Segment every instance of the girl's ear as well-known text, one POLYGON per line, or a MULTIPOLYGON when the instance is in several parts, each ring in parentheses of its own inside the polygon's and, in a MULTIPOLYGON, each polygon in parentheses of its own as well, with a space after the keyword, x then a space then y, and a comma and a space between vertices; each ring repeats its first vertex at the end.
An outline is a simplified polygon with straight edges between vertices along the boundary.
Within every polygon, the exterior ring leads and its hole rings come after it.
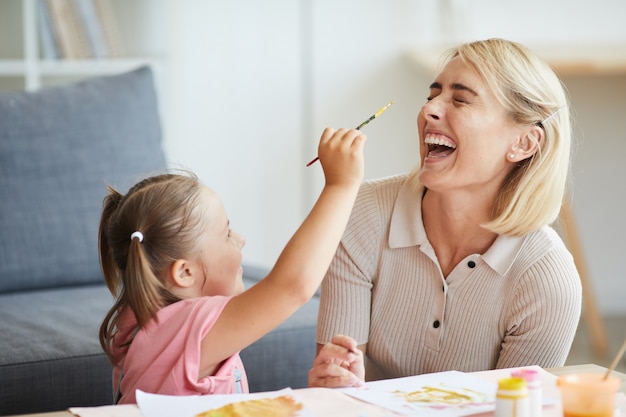
POLYGON ((532 157, 535 153, 539 151, 541 144, 544 139, 544 132, 542 128, 536 125, 532 125, 527 127, 513 144, 510 152, 507 157, 508 160, 512 162, 518 162, 526 159, 532 157))
POLYGON ((170 277, 174 285, 183 288, 187 288, 192 286, 195 279, 192 267, 188 261, 184 259, 178 259, 171 265, 170 270, 170 277))

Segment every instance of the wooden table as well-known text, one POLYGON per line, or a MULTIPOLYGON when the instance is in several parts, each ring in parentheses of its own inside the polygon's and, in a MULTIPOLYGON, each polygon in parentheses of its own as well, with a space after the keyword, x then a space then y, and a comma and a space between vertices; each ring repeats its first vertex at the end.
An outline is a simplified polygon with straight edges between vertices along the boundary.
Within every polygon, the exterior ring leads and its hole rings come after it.
MULTIPOLYGON (((576 365, 553 368, 548 368, 545 370, 556 376, 573 373, 604 373, 607 369, 601 366, 593 364, 584 364, 582 365, 576 365)), ((374 417, 379 414, 380 408, 364 403, 352 398, 346 400, 352 402, 359 408, 367 409, 368 415, 374 417)), ((74 415, 68 411, 53 412, 34 414, 22 415, 22 417, 71 417, 74 415)), ((620 378, 621 382, 620 392, 626 394, 626 374, 617 372, 613 372, 614 375, 620 378)), ((314 394, 316 389, 305 389, 297 391, 301 394, 314 394)), ((343 394, 330 390, 333 394, 327 393, 331 395, 348 397, 343 394)), ((380 415, 389 415, 389 412, 380 412, 380 415)), ((140 412, 137 408, 136 413, 137 417, 141 416, 140 412)), ((321 410, 319 415, 325 415, 321 410)))

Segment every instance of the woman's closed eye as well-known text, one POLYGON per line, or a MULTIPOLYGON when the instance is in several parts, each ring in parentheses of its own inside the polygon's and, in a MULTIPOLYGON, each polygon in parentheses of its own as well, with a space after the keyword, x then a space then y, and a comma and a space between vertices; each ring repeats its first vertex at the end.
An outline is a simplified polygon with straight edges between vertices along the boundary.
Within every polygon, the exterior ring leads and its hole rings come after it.
MULTIPOLYGON (((451 100, 454 104, 467 104, 468 102, 468 101, 461 97, 455 96, 456 97, 452 97, 451 100)), ((429 102, 438 96, 428 96, 426 99, 427 102, 429 102)))
POLYGON ((455 103, 462 104, 466 104, 467 102, 466 100, 460 97, 453 97, 454 104, 455 103))

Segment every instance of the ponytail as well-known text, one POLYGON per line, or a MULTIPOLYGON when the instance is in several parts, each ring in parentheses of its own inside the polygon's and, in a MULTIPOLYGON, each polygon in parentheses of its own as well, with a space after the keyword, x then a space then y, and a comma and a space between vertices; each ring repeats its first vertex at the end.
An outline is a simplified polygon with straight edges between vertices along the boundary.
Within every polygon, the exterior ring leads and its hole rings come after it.
POLYGON ((122 201, 123 197, 120 193, 110 186, 107 187, 109 193, 105 198, 103 204, 103 211, 101 217, 99 228, 99 251, 100 263, 104 277, 105 282, 109 290, 113 295, 117 295, 118 291, 122 284, 109 243, 108 229, 111 219, 122 201))
POLYGON ((162 283, 154 274, 144 253, 143 244, 139 239, 129 237, 130 243, 124 281, 125 287, 126 298, 130 300, 141 300, 141 303, 130 303, 133 312, 140 327, 145 326, 151 319, 155 318, 158 311, 163 305, 163 299, 162 295, 164 290, 162 283))
POLYGON ((109 194, 104 198, 103 205, 103 210, 99 226, 99 253, 100 263, 103 274, 104 280, 109 290, 116 298, 114 305, 108 312, 100 327, 99 334, 100 344, 112 363, 115 363, 112 353, 112 341, 116 331, 120 312, 122 308, 123 288, 121 277, 114 258, 113 253, 109 245, 109 239, 108 232, 111 220, 121 203, 123 196, 113 188, 109 186, 107 187, 109 194))

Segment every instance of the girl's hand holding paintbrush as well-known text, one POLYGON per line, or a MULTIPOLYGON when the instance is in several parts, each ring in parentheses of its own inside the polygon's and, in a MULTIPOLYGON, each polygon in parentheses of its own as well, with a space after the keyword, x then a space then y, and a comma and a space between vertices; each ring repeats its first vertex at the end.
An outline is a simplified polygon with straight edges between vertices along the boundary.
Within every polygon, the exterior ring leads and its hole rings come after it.
POLYGON ((331 128, 326 128, 323 132, 319 142, 318 151, 319 158, 323 168, 326 181, 326 185, 336 185, 355 184, 359 185, 363 178, 364 172, 363 147, 367 137, 362 133, 357 130, 344 128, 336 130, 331 128))
MULTIPOLYGON (((359 130, 380 115, 395 102, 393 100, 386 105, 381 108, 374 114, 355 128, 355 130, 359 130)), ((306 164, 307 167, 311 166, 314 163, 319 160, 319 156, 318 156, 306 164)))

